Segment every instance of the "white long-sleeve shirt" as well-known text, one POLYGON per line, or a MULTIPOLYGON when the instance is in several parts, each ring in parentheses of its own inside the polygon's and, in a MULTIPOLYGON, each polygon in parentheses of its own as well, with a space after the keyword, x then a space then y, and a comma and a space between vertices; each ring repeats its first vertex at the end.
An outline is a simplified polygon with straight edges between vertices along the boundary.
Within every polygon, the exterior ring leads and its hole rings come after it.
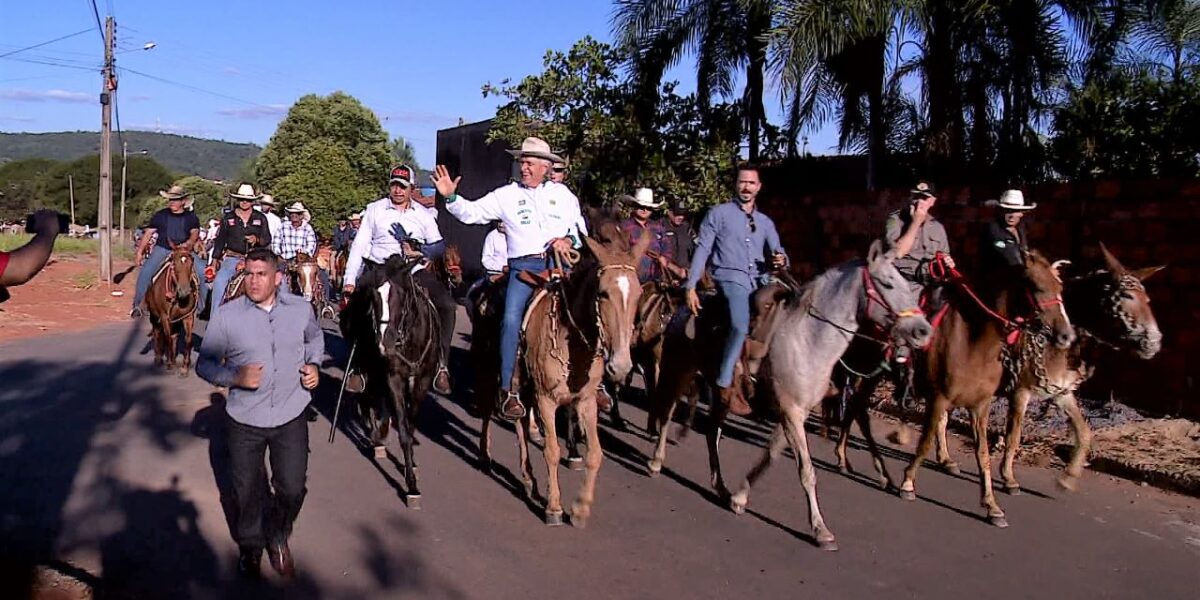
POLYGON ((273 212, 268 213, 264 213, 267 220, 269 230, 272 240, 276 239, 282 226, 282 219, 273 212))
POLYGON ((447 199, 446 210, 466 224, 484 224, 497 219, 505 224, 508 259, 542 253, 553 239, 570 235, 580 242, 587 231, 582 216, 578 199, 566 186, 549 181, 531 189, 514 182, 496 189, 477 200, 472 201, 456 195, 447 199))
POLYGON ((507 264, 508 255, 507 250, 507 244, 505 233, 496 229, 488 233, 483 243, 481 262, 483 267, 490 272, 501 272, 507 264))
POLYGON ((350 248, 345 275, 345 282, 356 282, 362 268, 364 258, 383 265, 390 256, 402 253, 401 241, 403 234, 424 244, 435 243, 444 240, 436 222, 424 206, 411 202, 406 210, 402 211, 394 206, 390 198, 383 198, 368 205, 364 212, 360 227, 350 248))

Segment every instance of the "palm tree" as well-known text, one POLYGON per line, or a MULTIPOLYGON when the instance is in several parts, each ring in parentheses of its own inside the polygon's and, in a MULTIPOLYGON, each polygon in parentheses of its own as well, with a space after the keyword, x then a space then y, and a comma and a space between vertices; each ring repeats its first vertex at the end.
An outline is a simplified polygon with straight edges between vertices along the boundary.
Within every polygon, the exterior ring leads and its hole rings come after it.
POLYGON ((1148 0, 1137 16, 1137 23, 1133 26, 1131 44, 1141 58, 1143 66, 1151 66, 1167 72, 1175 85, 1182 83, 1189 70, 1200 64, 1200 0, 1148 0))
MULTIPOLYGON (((750 161, 758 160, 760 152, 760 131, 765 119, 763 99, 767 58, 767 34, 771 21, 771 0, 616 0, 612 21, 612 27, 616 44, 629 53, 629 68, 640 97, 649 102, 657 96, 657 89, 667 69, 677 64, 684 55, 694 55, 696 60, 697 94, 703 108, 709 106, 713 95, 729 98, 734 95, 735 74, 745 68, 746 87, 742 101, 748 133, 750 161)), ((639 112, 644 115, 648 113, 643 107, 639 112)))

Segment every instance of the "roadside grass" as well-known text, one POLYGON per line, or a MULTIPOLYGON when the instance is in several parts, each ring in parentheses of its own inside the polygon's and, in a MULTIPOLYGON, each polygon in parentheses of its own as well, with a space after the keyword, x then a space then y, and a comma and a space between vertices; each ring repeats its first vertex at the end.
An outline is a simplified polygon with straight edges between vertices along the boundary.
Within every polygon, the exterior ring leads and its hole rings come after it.
MULTIPOLYGON (((55 241, 54 252, 61 255, 90 255, 95 256, 99 254, 99 240, 94 239, 74 238, 60 235, 55 241)), ((33 237, 29 234, 0 234, 0 251, 10 251, 24 245, 33 237)), ((133 260, 133 250, 128 245, 114 241, 113 248, 113 258, 119 260, 133 260)))

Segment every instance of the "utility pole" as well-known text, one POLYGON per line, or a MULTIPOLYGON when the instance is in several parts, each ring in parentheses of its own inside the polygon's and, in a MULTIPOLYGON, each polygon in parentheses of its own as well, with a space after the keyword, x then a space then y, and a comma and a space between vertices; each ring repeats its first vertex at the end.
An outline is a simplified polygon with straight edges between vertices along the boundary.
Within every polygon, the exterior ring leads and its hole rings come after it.
POLYGON ((111 169, 111 120, 113 95, 116 91, 117 84, 113 63, 115 37, 113 17, 109 15, 106 19, 105 36, 105 55, 102 90, 100 97, 102 109, 98 224, 100 247, 100 279, 107 283, 112 283, 112 192, 111 169))
POLYGON ((68 176, 69 184, 70 203, 71 213, 71 224, 75 226, 75 205, 73 189, 73 175, 69 174, 68 176))
POLYGON ((123 158, 121 188, 120 211, 119 229, 118 230, 119 234, 118 239, 121 244, 125 244, 125 216, 126 194, 127 155, 127 142, 122 142, 123 146, 123 158))

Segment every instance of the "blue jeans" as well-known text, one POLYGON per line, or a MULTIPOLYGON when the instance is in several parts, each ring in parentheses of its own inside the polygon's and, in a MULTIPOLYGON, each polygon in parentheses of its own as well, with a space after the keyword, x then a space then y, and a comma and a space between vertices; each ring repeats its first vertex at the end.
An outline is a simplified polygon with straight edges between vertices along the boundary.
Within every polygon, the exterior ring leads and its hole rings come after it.
POLYGON ((728 304, 730 320, 729 334, 726 341, 717 384, 721 387, 728 387, 732 385, 734 370, 741 353, 745 340, 749 332, 750 320, 750 299, 753 291, 738 283, 729 281, 715 280, 728 304))
MULTIPOLYGON (((136 308, 142 305, 147 291, 155 274, 166 260, 171 256, 171 251, 155 244, 139 271, 132 306, 136 308)), ((206 283, 203 271, 202 260, 198 254, 193 254, 193 261, 194 271, 199 284, 197 307, 197 312, 201 312, 205 309, 206 283)))
POLYGON ((236 275, 238 265, 242 264, 243 259, 239 257, 230 256, 222 260, 220 268, 215 276, 212 289, 213 309, 210 313, 211 316, 220 306, 225 293, 231 279, 236 275))
POLYGON ((501 388, 505 393, 511 389, 513 376, 515 370, 523 317, 529 301, 535 289, 519 280, 517 276, 522 270, 539 271, 546 269, 546 259, 538 257, 509 259, 509 272, 503 319, 501 327, 500 345, 501 355, 501 388))

